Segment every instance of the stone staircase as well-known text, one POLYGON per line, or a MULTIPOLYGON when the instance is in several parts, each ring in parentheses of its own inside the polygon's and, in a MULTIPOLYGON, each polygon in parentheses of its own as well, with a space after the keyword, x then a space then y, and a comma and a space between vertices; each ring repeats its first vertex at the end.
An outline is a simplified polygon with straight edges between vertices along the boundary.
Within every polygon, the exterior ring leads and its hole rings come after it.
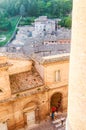
POLYGON ((58 114, 57 118, 53 121, 52 120, 52 125, 56 128, 58 129, 56 130, 65 130, 66 122, 66 115, 64 114, 58 114))
POLYGON ((64 119, 60 120, 62 119, 57 119, 54 121, 52 121, 52 125, 53 124, 56 129, 57 127, 57 130, 65 130, 65 117, 64 119))

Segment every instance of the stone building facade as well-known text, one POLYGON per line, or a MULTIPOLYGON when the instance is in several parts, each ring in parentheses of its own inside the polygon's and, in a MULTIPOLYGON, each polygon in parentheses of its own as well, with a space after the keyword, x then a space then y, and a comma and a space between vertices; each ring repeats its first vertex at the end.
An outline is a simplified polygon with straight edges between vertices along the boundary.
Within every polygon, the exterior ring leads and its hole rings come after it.
POLYGON ((35 19, 35 24, 34 22, 35 26, 35 29, 32 33, 33 37, 36 37, 40 35, 40 36, 44 36, 47 32, 47 34, 51 34, 56 31, 56 27, 55 20, 48 19, 47 16, 40 16, 39 18, 35 19))
POLYGON ((30 59, 21 59, 23 58, 18 59, 3 57, 5 56, 0 57, 0 130, 8 130, 14 130, 18 128, 24 127, 26 124, 29 128, 29 126, 36 123, 40 123, 40 121, 44 120, 48 116, 50 115, 51 109, 51 104, 53 97, 54 93, 58 95, 59 93, 62 95, 61 104, 61 108, 58 110, 61 112, 66 112, 67 108, 67 96, 68 76, 69 58, 69 54, 65 54, 63 55, 59 55, 47 57, 44 57, 40 58, 40 61, 37 57, 33 57, 30 61, 30 59))
POLYGON ((58 35, 49 35, 49 34, 44 37, 44 45, 47 44, 49 45, 54 44, 70 44, 71 42, 71 31, 67 29, 64 30, 64 29, 60 31, 58 29, 57 34, 58 35))

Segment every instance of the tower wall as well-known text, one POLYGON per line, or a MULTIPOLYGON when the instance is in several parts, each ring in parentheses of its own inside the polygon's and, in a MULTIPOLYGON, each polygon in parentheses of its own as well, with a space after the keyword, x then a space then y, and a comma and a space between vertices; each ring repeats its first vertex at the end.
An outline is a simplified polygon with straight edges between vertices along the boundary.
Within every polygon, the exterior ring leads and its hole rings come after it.
POLYGON ((72 41, 71 50, 70 65, 70 69, 69 84, 69 88, 68 105, 68 113, 67 126, 67 130, 86 130, 86 0, 73 0, 73 15, 72 32, 72 41))

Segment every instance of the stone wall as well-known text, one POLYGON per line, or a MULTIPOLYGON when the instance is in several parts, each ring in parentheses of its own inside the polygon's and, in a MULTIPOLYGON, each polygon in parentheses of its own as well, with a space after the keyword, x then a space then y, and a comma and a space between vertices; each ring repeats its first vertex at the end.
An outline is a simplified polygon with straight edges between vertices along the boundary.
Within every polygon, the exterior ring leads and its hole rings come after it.
POLYGON ((86 0, 73 0, 73 12, 72 19, 73 17, 72 28, 72 42, 71 47, 70 64, 69 84, 68 106, 68 119, 67 117, 68 123, 69 125, 67 126, 68 130, 86 130, 86 97, 86 12, 86 0))
POLYGON ((38 123, 43 120, 47 118, 45 117, 50 115, 50 102, 51 98, 54 93, 61 92, 63 97, 62 101, 63 109, 64 113, 67 109, 67 86, 64 86, 59 88, 48 90, 50 91, 46 91, 40 92, 40 90, 38 94, 32 94, 31 96, 21 97, 20 97, 16 95, 17 96, 16 100, 3 103, 0 104, 0 122, 5 122, 6 120, 8 127, 9 130, 14 130, 18 128, 24 127, 27 122, 27 120, 25 118, 25 114, 28 112, 33 111, 31 110, 35 111, 36 123, 38 123))
POLYGON ((48 85, 49 84, 53 85, 53 83, 59 85, 57 86, 62 86, 68 83, 68 79, 69 65, 69 61, 61 61, 59 62, 47 64, 45 66, 45 83, 48 85), (56 72, 57 72, 60 71, 60 81, 56 81, 56 72))
POLYGON ((30 70, 31 72, 32 62, 33 61, 23 60, 14 60, 10 59, 9 62, 10 64, 14 64, 8 68, 4 68, 4 69, 0 71, 0 78, 1 88, 3 92, 3 95, 0 95, 1 96, 0 99, 4 101, 0 103, 0 122, 2 123, 7 122, 8 128, 10 130, 14 130, 21 127, 25 126, 25 123, 27 123, 26 114, 30 112, 30 111, 34 111, 35 113, 35 117, 36 121, 34 122, 38 123, 46 118, 47 114, 49 117, 50 111, 50 102, 51 98, 54 93, 59 92, 61 93, 63 97, 62 98, 63 111, 66 111, 67 109, 67 90, 68 72, 68 61, 64 61, 45 64, 44 65, 38 64, 36 64, 36 68, 41 76, 44 80, 45 83, 44 86, 40 86, 40 88, 37 87, 29 89, 23 92, 19 92, 13 95, 11 95, 10 86, 9 75, 13 75, 17 73, 26 72, 30 70), (54 77, 55 71, 56 71, 59 70, 61 71, 61 81, 57 82, 55 82, 54 77), (4 100, 5 99, 7 100, 4 100))
POLYGON ((49 109, 51 109, 50 106, 51 97, 56 93, 61 93, 62 95, 62 112, 67 112, 67 110, 68 98, 67 99, 68 95, 68 86, 66 85, 61 87, 55 89, 55 88, 50 89, 49 94, 49 109))
POLYGON ((7 62, 7 57, 3 56, 0 56, 0 64, 3 64, 7 62))
POLYGON ((49 83, 53 88, 54 86, 58 87, 55 85, 59 84, 57 85, 60 86, 67 85, 68 83, 68 79, 69 65, 69 60, 64 60, 66 61, 59 61, 52 63, 48 63, 47 65, 47 63, 44 65, 43 65, 38 62, 35 63, 35 66, 37 70, 41 76, 47 86, 49 83), (55 75, 56 71, 60 70, 58 71, 60 71, 61 80, 56 82, 56 73, 55 75))
POLYGON ((32 61, 25 60, 13 59, 9 59, 8 61, 12 66, 9 67, 8 71, 9 75, 11 75, 23 72, 28 71, 30 71, 32 66, 32 61))
POLYGON ((37 70, 44 81, 44 69, 45 69, 43 65, 42 66, 39 62, 35 62, 35 66, 37 70))
POLYGON ((40 94, 35 94, 30 96, 24 97, 26 98, 20 98, 14 101, 6 103, 0 104, 0 120, 1 122, 5 122, 6 121, 8 125, 9 130, 14 130, 15 128, 19 128, 24 126, 26 121, 25 122, 24 115, 25 113, 31 110, 34 110, 35 112, 37 111, 36 110, 38 106, 39 110, 39 118, 37 114, 37 112, 36 115, 36 119, 37 117, 36 121, 38 120, 40 121, 44 119, 45 119, 46 116, 48 112, 48 108, 47 95, 46 93, 38 93, 40 94), (31 106, 30 107, 30 103, 34 103, 36 107, 34 108, 36 109, 33 109, 33 105, 31 106))
POLYGON ((0 100, 6 99, 11 97, 11 92, 10 87, 9 76, 6 70, 4 69, 2 70, 0 70, 0 100))

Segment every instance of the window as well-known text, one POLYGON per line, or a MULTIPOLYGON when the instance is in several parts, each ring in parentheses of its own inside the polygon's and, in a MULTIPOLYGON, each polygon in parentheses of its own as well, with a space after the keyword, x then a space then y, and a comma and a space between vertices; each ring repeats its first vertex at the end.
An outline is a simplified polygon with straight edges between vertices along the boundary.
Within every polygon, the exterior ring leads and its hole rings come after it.
POLYGON ((55 82, 61 81, 61 75, 60 70, 59 70, 55 72, 55 82))

